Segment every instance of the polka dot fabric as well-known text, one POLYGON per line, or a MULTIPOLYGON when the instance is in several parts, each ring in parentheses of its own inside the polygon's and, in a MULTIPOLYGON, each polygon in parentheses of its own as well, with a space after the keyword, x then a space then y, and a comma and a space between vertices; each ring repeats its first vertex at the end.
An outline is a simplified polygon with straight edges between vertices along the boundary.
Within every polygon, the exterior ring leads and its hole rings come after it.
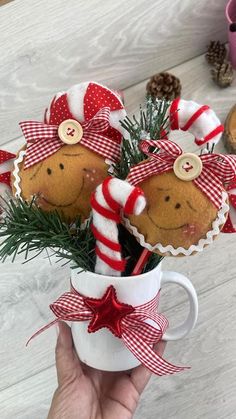
POLYGON ((230 199, 229 197, 230 201, 230 202, 235 209, 236 207, 236 195, 230 195, 230 199))
POLYGON ((109 107, 111 111, 119 110, 123 109, 123 104, 119 100, 115 94, 111 91, 99 85, 94 83, 90 83, 85 94, 84 99, 84 111, 85 121, 90 120, 100 109, 105 107, 109 107))
POLYGON ((50 117, 49 124, 56 125, 60 125, 64 120, 69 119, 75 119, 71 112, 70 111, 67 99, 67 94, 65 93, 57 99, 54 98, 51 105, 50 110, 50 117))
POLYGON ((2 150, 0 150, 0 164, 4 163, 9 160, 13 159, 17 156, 15 154, 2 150))
MULTIPOLYGON (((123 104, 119 100, 115 94, 111 91, 107 89, 102 86, 95 83, 90 83, 85 94, 84 101, 84 116, 86 121, 91 119, 101 108, 105 107, 109 107, 111 111, 119 110, 123 110, 123 104)), ((108 137, 112 138, 117 144, 121 143, 122 138, 121 133, 111 126, 107 132, 108 137)))
POLYGON ((230 209, 227 220, 222 230, 222 232, 227 233, 236 233, 236 178, 234 181, 229 184, 226 188, 229 197, 230 209))
POLYGON ((4 183, 9 186, 10 186, 11 183, 10 182, 11 172, 6 172, 2 174, 0 174, 0 183, 4 183))
POLYGON ((235 233, 236 231, 236 226, 234 227, 231 221, 230 216, 229 214, 226 221, 226 224, 225 222, 224 226, 222 230, 223 233, 235 233))

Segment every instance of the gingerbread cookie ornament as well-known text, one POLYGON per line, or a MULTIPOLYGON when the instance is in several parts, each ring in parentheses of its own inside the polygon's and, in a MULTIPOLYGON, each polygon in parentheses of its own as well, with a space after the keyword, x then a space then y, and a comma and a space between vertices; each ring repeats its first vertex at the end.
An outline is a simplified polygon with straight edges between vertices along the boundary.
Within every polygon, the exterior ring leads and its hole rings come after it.
POLYGON ((147 207, 140 216, 131 215, 125 219, 125 223, 128 228, 136 237, 141 244, 149 250, 164 255, 189 255, 202 250, 206 245, 210 244, 219 233, 226 221, 229 209, 228 202, 228 195, 223 185, 232 181, 236 174, 236 160, 233 156, 213 154, 204 154, 200 156, 190 153, 183 153, 180 147, 176 144, 167 140, 160 141, 144 140, 141 145, 142 151, 149 155, 149 159, 132 168, 127 180, 133 185, 143 189, 147 202, 147 207), (149 151, 158 145, 159 150, 157 153, 149 151))
POLYGON ((90 202, 90 196, 92 192, 106 177, 110 168, 120 159, 120 146, 123 132, 119 121, 125 117, 126 113, 122 102, 117 94, 103 86, 93 82, 87 82, 74 86, 65 93, 59 93, 53 100, 45 113, 44 123, 32 121, 21 122, 20 125, 27 142, 26 146, 19 152, 14 164, 11 180, 13 192, 16 197, 29 201, 36 195, 38 204, 46 211, 58 210, 63 219, 70 222, 80 215, 82 220, 87 219, 91 211, 90 202))

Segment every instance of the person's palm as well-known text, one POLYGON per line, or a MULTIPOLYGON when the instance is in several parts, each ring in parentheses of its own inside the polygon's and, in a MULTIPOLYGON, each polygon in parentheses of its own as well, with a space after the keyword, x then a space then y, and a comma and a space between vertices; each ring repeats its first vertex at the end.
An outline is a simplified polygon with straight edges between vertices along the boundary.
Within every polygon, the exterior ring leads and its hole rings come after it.
MULTIPOLYGON (((55 393, 53 399, 49 414, 47 419, 131 419, 135 410, 140 396, 148 381, 151 374, 145 367, 141 366, 129 372, 113 373, 100 371, 89 367, 81 363, 73 347, 71 332, 69 327, 64 323, 60 323, 60 332, 56 349, 56 360, 58 379, 58 388, 55 393)), ((162 354, 165 345, 162 341, 158 348, 158 353, 162 354)))

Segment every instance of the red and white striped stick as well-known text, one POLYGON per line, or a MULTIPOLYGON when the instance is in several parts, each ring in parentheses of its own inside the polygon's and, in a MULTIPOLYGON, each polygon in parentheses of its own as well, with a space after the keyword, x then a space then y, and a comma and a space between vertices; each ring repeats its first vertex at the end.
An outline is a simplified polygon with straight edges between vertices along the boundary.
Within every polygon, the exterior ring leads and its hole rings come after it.
POLYGON ((132 186, 127 182, 116 178, 108 177, 102 184, 97 187, 91 198, 91 202, 93 217, 92 231, 97 240, 96 243, 96 254, 97 256, 95 268, 95 272, 100 274, 114 276, 120 276, 124 270, 126 261, 122 259, 121 248, 118 238, 118 229, 117 224, 120 223, 120 212, 122 211, 126 214, 133 214, 138 215, 142 212, 146 205, 146 201, 143 192, 140 188, 132 186))
POLYGON ((133 276, 141 274, 148 260, 152 253, 152 252, 145 248, 144 248, 133 270, 131 274, 133 276))

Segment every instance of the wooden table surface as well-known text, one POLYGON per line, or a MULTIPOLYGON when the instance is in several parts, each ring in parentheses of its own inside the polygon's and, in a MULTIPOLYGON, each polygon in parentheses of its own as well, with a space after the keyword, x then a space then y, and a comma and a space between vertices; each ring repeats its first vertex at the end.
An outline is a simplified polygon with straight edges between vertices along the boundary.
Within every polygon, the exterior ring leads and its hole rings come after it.
MULTIPOLYGON (((165 258, 163 264, 164 269, 178 271, 189 277, 197 290, 199 301, 199 317, 197 325, 192 334, 184 340, 168 344, 165 357, 174 363, 192 366, 189 371, 169 377, 153 377, 143 395, 134 419, 191 419, 235 419, 236 403, 236 261, 235 257, 236 243, 236 235, 221 235, 215 242, 201 254, 190 257, 178 258, 165 258)), ((53 318, 48 305, 69 287, 69 268, 57 265, 53 259, 49 262, 46 256, 23 265, 20 257, 13 265, 10 260, 0 266, 0 419, 46 419, 52 395, 56 387, 56 374, 54 362, 54 353, 56 334, 53 328, 40 335, 27 349, 24 344, 34 331, 53 318)), ((209 68, 202 54, 173 67, 164 66, 181 79, 183 87, 182 97, 211 105, 223 122, 235 100, 236 94, 236 81, 228 89, 219 89, 210 79, 209 68)), ((11 77, 14 86, 21 94, 13 100, 12 113, 10 108, 6 106, 13 97, 9 87, 2 97, 2 111, 13 121, 26 105, 30 109, 29 98, 32 92, 37 92, 41 103, 49 91, 35 85, 30 81, 31 92, 27 91, 24 96, 21 89, 23 81, 13 75, 20 71, 16 65, 13 66, 16 73, 9 72, 9 79, 3 71, 10 68, 2 62, 2 89, 11 77)), ((186 296, 179 288, 167 287, 162 292, 161 310, 169 317, 172 326, 184 320, 187 309, 186 296)), ((141 82, 136 82, 123 90, 128 113, 133 114, 138 110, 139 103, 144 103, 146 79, 140 77, 141 82)), ((9 126, 11 131, 10 138, 4 126, 5 135, 1 142, 5 149, 16 150, 23 141, 16 132, 16 127, 12 122, 9 126)), ((32 64, 37 59, 32 48, 32 56, 21 56, 22 60, 32 64)), ((185 138, 182 143, 185 149, 194 151, 191 141, 185 138)), ((38 111, 36 98, 32 96, 32 108, 36 116, 38 111)), ((15 7, 14 2, 1 8, 15 7)), ((216 150, 224 151, 223 143, 216 150)), ((57 87, 58 79, 50 90, 57 87)), ((118 77, 113 85, 117 84, 118 77)))

